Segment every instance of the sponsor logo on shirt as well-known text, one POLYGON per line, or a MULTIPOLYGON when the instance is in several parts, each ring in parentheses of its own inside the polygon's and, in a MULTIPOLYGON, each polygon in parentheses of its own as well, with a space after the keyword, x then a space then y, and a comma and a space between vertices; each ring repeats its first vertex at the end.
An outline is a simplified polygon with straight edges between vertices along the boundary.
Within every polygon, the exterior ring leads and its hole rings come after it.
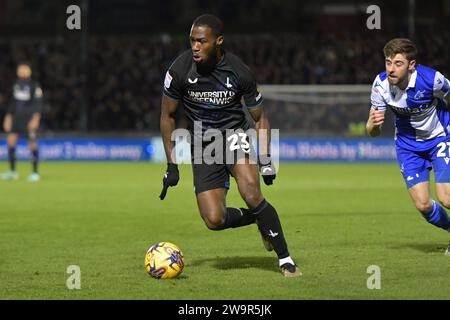
POLYGON ((170 88, 171 82, 173 78, 169 73, 167 70, 165 78, 164 83, 165 88, 168 89, 170 88))
POLYGON ((389 106, 394 112, 399 114, 406 115, 416 115, 421 113, 425 113, 434 108, 435 108, 436 104, 434 103, 424 103, 426 104, 422 104, 415 107, 398 107, 390 105, 389 106))
POLYGON ((26 86, 22 88, 20 86, 16 86, 15 85, 13 94, 15 99, 19 101, 30 101, 31 99, 31 92, 30 87, 26 86))
POLYGON ((187 92, 190 99, 196 102, 203 103, 210 103, 219 105, 223 105, 228 104, 232 102, 235 96, 235 92, 231 91, 194 91, 188 90, 187 92))

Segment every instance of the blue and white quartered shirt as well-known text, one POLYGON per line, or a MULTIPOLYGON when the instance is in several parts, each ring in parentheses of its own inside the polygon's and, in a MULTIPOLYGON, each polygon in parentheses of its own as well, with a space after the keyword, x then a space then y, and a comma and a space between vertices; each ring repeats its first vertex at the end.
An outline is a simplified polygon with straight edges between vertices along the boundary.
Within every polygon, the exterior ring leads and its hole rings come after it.
POLYGON ((415 71, 411 75, 407 88, 402 90, 395 86, 389 84, 386 72, 378 74, 372 86, 371 99, 371 104, 379 110, 384 112, 388 106, 395 113, 395 138, 397 146, 406 149, 416 151, 423 151, 432 148, 438 143, 445 140, 450 134, 450 114, 444 100, 450 91, 450 81, 444 77, 441 73, 431 68, 417 64, 415 71))

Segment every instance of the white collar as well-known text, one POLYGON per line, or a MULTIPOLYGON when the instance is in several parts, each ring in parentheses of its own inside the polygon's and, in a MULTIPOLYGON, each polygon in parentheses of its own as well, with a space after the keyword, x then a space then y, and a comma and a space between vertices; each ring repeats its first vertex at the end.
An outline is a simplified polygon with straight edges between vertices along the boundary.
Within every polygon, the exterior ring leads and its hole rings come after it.
POLYGON ((411 74, 408 84, 407 88, 411 88, 415 87, 416 80, 417 76, 417 72, 416 68, 412 74, 411 74))

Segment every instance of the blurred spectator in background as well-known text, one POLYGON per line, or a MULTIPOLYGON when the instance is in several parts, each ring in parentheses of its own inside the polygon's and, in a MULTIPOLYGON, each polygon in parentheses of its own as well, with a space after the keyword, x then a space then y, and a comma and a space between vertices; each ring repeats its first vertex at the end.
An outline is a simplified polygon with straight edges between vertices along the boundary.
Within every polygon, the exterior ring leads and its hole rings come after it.
POLYGON ((3 126, 4 130, 7 134, 8 158, 11 170, 1 175, 2 180, 14 180, 18 179, 18 174, 16 171, 16 147, 19 136, 24 136, 28 139, 28 143, 31 154, 32 164, 32 174, 28 176, 28 181, 35 182, 41 179, 38 173, 38 155, 37 132, 39 128, 42 110, 43 92, 39 84, 31 78, 32 74, 31 64, 27 62, 20 62, 17 67, 17 78, 14 82, 12 88, 12 93, 9 99, 7 112, 4 118, 3 126))

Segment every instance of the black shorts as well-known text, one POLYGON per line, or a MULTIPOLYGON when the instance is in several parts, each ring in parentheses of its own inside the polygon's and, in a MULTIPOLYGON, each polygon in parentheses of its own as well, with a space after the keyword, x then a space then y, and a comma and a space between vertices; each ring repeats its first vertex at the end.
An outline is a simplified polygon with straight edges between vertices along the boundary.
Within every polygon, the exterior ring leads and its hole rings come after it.
POLYGON ((29 119, 23 118, 14 118, 13 116, 12 122, 12 126, 11 133, 15 133, 21 135, 28 136, 29 131, 28 128, 29 119))
POLYGON ((29 122, 31 121, 33 114, 29 113, 17 113, 19 114, 14 114, 12 118, 12 127, 10 133, 18 134, 20 136, 24 137, 28 139, 37 139, 37 130, 31 132, 28 128, 29 122))
POLYGON ((196 194, 209 190, 218 188, 222 188, 229 189, 230 185, 230 175, 232 175, 232 169, 234 165, 220 164, 192 164, 194 185, 194 190, 196 194))
MULTIPOLYGON (((191 155, 194 185, 194 190, 196 194, 209 190, 220 188, 230 189, 230 175, 233 176, 232 172, 235 164, 241 159, 245 158, 254 160, 255 150, 250 144, 247 136, 245 138, 246 143, 242 149, 240 144, 234 144, 230 149, 230 143, 224 144, 221 148, 223 151, 223 157, 218 161, 212 161, 212 158, 206 156, 207 161, 202 156, 196 155, 195 156, 191 144, 191 155)), ((215 155, 213 151, 212 157, 216 160, 215 155)), ((206 155, 203 152, 202 155, 206 155)))

